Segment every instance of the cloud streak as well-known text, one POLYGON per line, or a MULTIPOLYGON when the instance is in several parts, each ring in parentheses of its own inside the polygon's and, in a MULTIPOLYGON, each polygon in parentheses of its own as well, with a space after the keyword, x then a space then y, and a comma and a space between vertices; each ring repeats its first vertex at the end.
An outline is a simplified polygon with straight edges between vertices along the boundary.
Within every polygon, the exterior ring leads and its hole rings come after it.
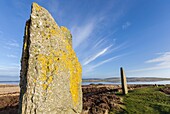
POLYGON ((101 66, 106 63, 119 59, 121 56, 116 56, 112 57, 108 59, 102 61, 96 64, 92 65, 88 65, 85 67, 83 68, 85 69, 83 73, 88 73, 94 71, 94 69, 101 66))
POLYGON ((20 67, 18 66, 0 66, 0 75, 5 76, 18 76, 20 71, 20 67))
POLYGON ((94 21, 91 21, 87 23, 86 24, 79 27, 80 26, 73 26, 71 30, 72 31, 73 39, 73 47, 74 49, 78 47, 79 47, 79 45, 89 38, 89 37, 93 31, 95 27, 95 25, 94 21))
POLYGON ((131 26, 131 23, 127 21, 126 23, 122 25, 122 29, 124 30, 131 26))
POLYGON ((17 47, 19 47, 19 44, 17 43, 7 43, 8 46, 17 47))
POLYGON ((105 39, 103 38, 101 39, 95 44, 93 48, 95 48, 99 46, 101 44, 102 44, 105 39))
POLYGON ((12 58, 17 58, 17 56, 12 54, 8 55, 7 56, 7 57, 12 58))
POLYGON ((155 65, 151 67, 140 69, 128 71, 131 72, 138 72, 147 71, 156 70, 165 69, 169 69, 170 67, 170 52, 166 52, 158 55, 161 55, 153 59, 147 60, 145 63, 153 64, 154 62, 155 65))
POLYGON ((110 58, 100 62, 93 66, 93 68, 99 67, 100 66, 111 61, 118 59, 120 56, 117 56, 110 58))
POLYGON ((166 52, 159 55, 162 55, 158 57, 150 60, 146 61, 146 63, 161 63, 158 65, 162 65, 160 64, 165 65, 162 63, 170 63, 170 52, 166 52))
POLYGON ((112 47, 112 45, 111 45, 107 47, 102 50, 91 57, 86 60, 83 64, 84 66, 90 63, 96 59, 104 54, 108 51, 108 49, 112 47))

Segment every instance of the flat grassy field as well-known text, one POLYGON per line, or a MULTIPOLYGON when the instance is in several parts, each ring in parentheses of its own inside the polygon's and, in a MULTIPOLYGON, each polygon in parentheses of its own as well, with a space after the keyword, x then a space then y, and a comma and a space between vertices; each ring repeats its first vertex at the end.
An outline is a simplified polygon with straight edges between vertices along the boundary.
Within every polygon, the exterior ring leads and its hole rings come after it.
POLYGON ((157 87, 148 87, 135 89, 129 92, 127 95, 123 96, 119 95, 122 99, 124 104, 121 107, 121 112, 120 110, 115 111, 111 111, 110 114, 170 114, 170 95, 168 95, 160 91, 161 88, 164 88, 164 86, 161 86, 157 87))

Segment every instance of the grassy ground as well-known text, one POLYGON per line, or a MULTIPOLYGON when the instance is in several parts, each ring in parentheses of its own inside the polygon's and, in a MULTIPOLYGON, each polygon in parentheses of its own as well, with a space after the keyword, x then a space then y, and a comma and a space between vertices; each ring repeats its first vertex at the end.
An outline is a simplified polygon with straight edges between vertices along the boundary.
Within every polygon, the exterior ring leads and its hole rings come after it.
POLYGON ((163 86, 159 87, 149 87, 136 89, 132 91, 129 91, 128 95, 124 96, 118 95, 121 97, 122 97, 124 105, 122 108, 122 111, 113 111, 109 113, 112 114, 170 114, 170 96, 169 96, 166 94, 159 91, 160 88, 163 88, 163 86))

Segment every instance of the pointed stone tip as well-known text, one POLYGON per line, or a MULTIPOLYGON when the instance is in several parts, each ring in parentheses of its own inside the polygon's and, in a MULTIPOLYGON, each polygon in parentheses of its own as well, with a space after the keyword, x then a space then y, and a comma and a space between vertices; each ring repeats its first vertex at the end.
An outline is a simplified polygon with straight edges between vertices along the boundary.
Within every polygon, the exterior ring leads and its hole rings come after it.
POLYGON ((34 2, 32 4, 33 8, 35 6, 39 6, 38 3, 34 2))
POLYGON ((43 8, 35 2, 33 2, 32 5, 32 9, 36 9, 34 10, 39 11, 43 8))

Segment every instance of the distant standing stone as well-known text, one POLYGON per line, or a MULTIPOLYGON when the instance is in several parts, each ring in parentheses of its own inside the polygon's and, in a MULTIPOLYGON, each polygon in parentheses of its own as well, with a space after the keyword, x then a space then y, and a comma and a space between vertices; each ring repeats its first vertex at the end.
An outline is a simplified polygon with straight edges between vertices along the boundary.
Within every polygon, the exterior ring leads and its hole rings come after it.
POLYGON ((26 22, 22 55, 21 63, 20 82, 20 95, 19 110, 19 114, 80 114, 82 110, 82 92, 81 85, 82 77, 81 79, 82 71, 81 64, 80 64, 72 47, 72 37, 69 30, 65 27, 59 27, 53 18, 47 10, 35 3, 33 3, 32 6, 30 19, 26 22))
POLYGON ((126 76, 122 67, 120 69, 121 77, 122 91, 122 92, 124 95, 128 93, 127 82, 126 80, 126 76))

